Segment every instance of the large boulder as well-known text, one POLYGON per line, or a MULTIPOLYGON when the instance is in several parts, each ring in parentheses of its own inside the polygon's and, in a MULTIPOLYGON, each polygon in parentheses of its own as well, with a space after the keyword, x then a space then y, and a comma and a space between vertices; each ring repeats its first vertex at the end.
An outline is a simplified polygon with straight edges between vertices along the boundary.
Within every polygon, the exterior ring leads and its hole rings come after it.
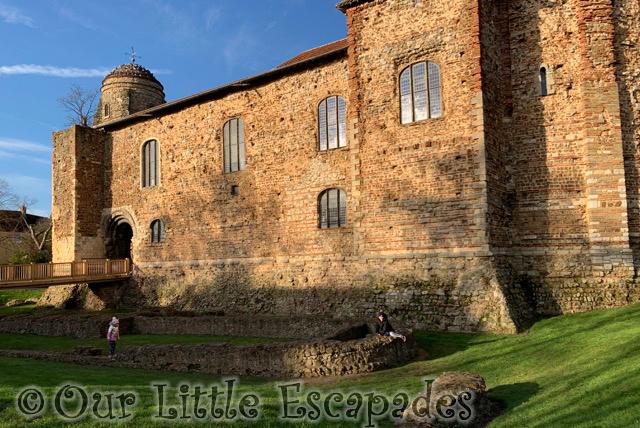
POLYGON ((484 427, 495 415, 497 408, 487 397, 485 380, 478 374, 467 372, 457 372, 453 371, 444 373, 433 381, 430 385, 413 400, 411 405, 404 412, 402 421, 395 425, 399 428, 429 428, 455 426, 476 427, 484 427))
POLYGON ((52 307, 64 309, 83 309, 97 311, 108 309, 115 308, 119 302, 124 282, 119 283, 101 284, 88 284, 84 283, 59 286, 54 286, 48 287, 38 301, 37 306, 42 307, 52 307))

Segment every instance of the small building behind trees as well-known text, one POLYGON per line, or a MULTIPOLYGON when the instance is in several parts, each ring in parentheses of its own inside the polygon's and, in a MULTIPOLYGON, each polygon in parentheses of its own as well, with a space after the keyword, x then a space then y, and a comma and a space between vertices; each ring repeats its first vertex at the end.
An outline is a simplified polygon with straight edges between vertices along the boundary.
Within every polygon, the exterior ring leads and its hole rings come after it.
POLYGON ((50 226, 50 219, 45 217, 29 214, 23 211, 5 210, 0 210, 0 264, 31 262, 45 262, 50 260, 51 256, 51 238, 48 233, 41 251, 32 238, 28 225, 30 225, 39 238, 50 226))

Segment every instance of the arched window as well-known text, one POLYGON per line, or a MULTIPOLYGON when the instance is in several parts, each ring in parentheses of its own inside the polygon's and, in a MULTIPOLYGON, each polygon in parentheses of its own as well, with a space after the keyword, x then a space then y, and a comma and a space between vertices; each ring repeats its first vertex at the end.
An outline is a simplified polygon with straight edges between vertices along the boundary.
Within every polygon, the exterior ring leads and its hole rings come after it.
POLYGON ((160 220, 154 220, 151 224, 151 243, 157 243, 164 242, 165 238, 165 230, 164 223, 160 220))
POLYGON ((225 123, 223 130, 224 162, 224 172, 227 173, 239 171, 245 169, 245 140, 244 123, 242 119, 236 119, 232 119, 225 123))
POLYGON ((346 104, 344 99, 340 96, 332 96, 325 99, 319 104, 318 113, 319 135, 319 150, 329 150, 346 146, 347 139, 346 124, 346 104))
POLYGON ((342 227, 346 225, 347 211, 346 193, 342 189, 333 188, 322 191, 318 198, 319 228, 331 228, 342 227))
POLYGON ((400 76, 400 93, 401 123, 405 124, 427 119, 441 117, 442 111, 440 68, 437 64, 427 61, 423 61, 414 64, 404 69, 400 76))
POLYGON ((141 170, 142 182, 142 187, 150 187, 157 186, 159 182, 159 146, 156 140, 150 140, 145 143, 142 148, 142 166, 141 170))
POLYGON ((110 107, 108 103, 105 103, 104 108, 104 116, 105 118, 110 116, 110 107))
POLYGON ((541 67, 540 70, 540 81, 541 86, 540 88, 542 97, 548 95, 547 71, 546 67, 541 67))

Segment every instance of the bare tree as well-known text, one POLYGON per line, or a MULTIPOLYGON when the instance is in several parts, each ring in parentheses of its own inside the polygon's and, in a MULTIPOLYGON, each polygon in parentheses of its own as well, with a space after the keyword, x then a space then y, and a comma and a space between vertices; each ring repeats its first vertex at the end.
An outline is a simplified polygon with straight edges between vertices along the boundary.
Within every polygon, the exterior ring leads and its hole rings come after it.
POLYGON ((51 217, 48 219, 43 219, 34 224, 29 223, 27 216, 27 209, 25 205, 20 206, 21 219, 25 226, 29 231, 33 243, 39 252, 42 252, 49 236, 49 234, 52 229, 52 221, 51 217))
MULTIPOLYGON (((19 200, 18 196, 14 194, 8 182, 0 178, 0 229, 13 227, 8 223, 12 223, 11 217, 9 212, 2 210, 10 210, 17 206, 19 200)), ((10 241, 10 234, 4 233, 0 233, 0 248, 4 248, 10 241)))
POLYGON ((27 215, 27 207, 35 204, 35 200, 25 198, 21 198, 13 192, 9 184, 4 180, 0 179, 0 249, 8 250, 16 248, 16 236, 22 231, 28 231, 32 244, 24 250, 31 248, 30 253, 34 249, 38 252, 43 252, 50 238, 50 234, 52 229, 52 223, 51 218, 47 219, 42 219, 34 223, 27 215), (16 207, 19 211, 19 215, 16 215, 16 207))
POLYGON ((0 178, 0 209, 8 209, 17 205, 19 200, 18 195, 14 194, 8 182, 0 178))
POLYGON ((73 84, 70 89, 69 93, 65 96, 58 99, 58 101, 64 110, 68 113, 67 120, 67 126, 75 125, 91 126, 96 111, 99 92, 98 90, 90 91, 85 89, 77 84, 73 84))

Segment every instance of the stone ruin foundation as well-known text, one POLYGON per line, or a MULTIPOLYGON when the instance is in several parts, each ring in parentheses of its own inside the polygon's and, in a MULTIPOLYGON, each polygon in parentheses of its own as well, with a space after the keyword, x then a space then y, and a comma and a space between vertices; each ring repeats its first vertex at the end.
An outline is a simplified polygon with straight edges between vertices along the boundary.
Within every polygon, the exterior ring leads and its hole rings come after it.
MULTIPOLYGON (((116 357, 110 360, 104 357, 100 348, 79 347, 69 352, 0 351, 0 355, 27 357, 83 364, 158 370, 189 371, 212 374, 245 375, 273 378, 340 376, 365 373, 395 367, 409 361, 417 356, 417 348, 410 331, 405 331, 407 341, 373 334, 373 326, 361 321, 323 320, 307 318, 197 316, 162 316, 161 312, 120 315, 122 337, 116 357), (271 337, 297 340, 243 346, 220 343, 209 343, 193 345, 150 345, 126 346, 126 336, 131 334, 190 334, 220 336, 271 337)), ((7 333, 94 338, 105 337, 110 315, 87 313, 72 315, 62 311, 51 310, 32 314, 0 316, 0 332, 7 333)))

